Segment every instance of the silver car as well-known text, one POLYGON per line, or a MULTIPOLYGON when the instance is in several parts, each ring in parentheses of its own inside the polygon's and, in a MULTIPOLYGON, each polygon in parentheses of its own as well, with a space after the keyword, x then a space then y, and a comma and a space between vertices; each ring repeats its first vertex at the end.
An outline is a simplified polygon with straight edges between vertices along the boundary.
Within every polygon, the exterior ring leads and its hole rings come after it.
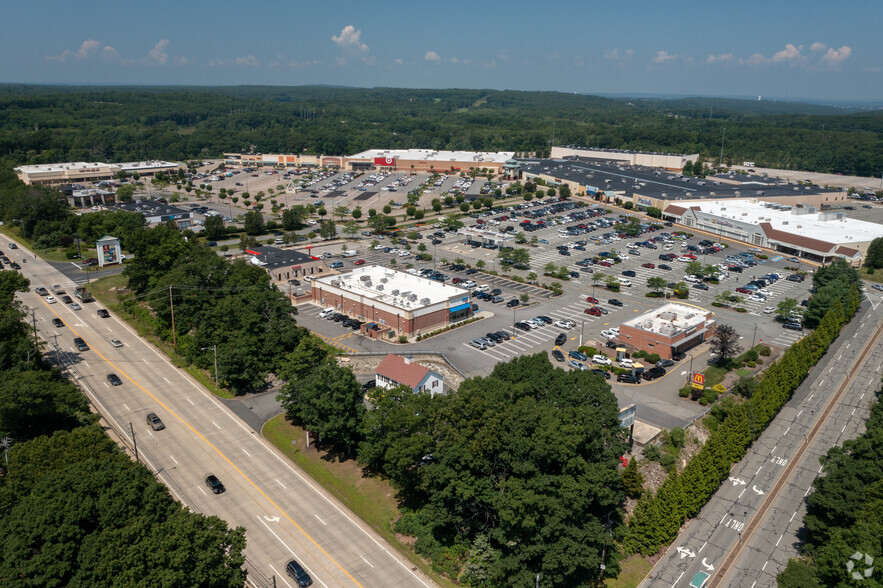
POLYGON ((477 349, 482 350, 486 350, 487 346, 483 341, 478 339, 475 339, 470 341, 470 345, 471 345, 477 349))

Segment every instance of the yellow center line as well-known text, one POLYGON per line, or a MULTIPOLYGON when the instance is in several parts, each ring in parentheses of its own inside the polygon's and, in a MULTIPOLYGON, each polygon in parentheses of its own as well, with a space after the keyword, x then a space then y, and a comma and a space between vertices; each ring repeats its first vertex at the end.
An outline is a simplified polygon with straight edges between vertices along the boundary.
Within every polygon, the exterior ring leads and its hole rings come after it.
MULTIPOLYGON (((109 365, 111 366, 163 408, 177 419, 201 439, 238 473, 283 516, 292 524, 341 571, 358 586, 363 586, 339 563, 277 503, 271 498, 248 476, 237 466, 216 446, 181 416, 153 394, 138 383, 106 357, 98 351, 90 346, 91 350, 109 365)), ((60 319, 61 317, 41 298, 45 306, 60 319)), ((76 330, 69 326, 71 331, 80 338, 80 334, 76 330)))

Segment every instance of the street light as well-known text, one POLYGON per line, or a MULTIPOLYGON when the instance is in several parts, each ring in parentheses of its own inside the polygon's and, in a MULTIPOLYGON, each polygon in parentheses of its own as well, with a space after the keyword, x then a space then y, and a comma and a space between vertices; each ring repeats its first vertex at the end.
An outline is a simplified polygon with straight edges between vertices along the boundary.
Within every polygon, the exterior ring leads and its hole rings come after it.
POLYGON ((214 345, 201 348, 201 350, 213 349, 214 355, 214 374, 215 384, 216 388, 219 387, 218 380, 218 375, 217 352, 217 344, 212 344, 214 345))

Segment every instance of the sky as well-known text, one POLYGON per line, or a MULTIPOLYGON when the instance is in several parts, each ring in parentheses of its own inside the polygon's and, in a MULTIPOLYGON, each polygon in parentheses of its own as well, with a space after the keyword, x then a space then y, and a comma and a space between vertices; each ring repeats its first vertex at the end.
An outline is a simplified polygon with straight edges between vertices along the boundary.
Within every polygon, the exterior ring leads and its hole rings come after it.
POLYGON ((798 100, 877 100, 883 99, 883 0, 744 0, 740 2, 664 1, 596 2, 590 0, 547 2, 514 0, 493 2, 449 0, 443 2, 376 0, 372 2, 277 0, 259 2, 143 0, 139 2, 34 0, 30 2, 4 0, 4 35, 0 36, 0 83, 183 85, 296 85, 321 84, 364 87, 479 88, 598 93, 765 97, 798 100))

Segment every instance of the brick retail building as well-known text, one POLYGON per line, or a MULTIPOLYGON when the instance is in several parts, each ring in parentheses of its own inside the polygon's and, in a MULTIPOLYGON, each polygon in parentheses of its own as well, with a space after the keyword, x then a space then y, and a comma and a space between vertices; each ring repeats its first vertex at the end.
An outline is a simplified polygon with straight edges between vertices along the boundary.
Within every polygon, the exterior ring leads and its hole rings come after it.
POLYGON ((680 303, 666 303, 656 309, 634 318, 621 324, 619 340, 649 353, 657 353, 661 358, 670 359, 677 353, 683 353, 706 340, 713 335, 716 323, 712 312, 701 308, 680 303))

